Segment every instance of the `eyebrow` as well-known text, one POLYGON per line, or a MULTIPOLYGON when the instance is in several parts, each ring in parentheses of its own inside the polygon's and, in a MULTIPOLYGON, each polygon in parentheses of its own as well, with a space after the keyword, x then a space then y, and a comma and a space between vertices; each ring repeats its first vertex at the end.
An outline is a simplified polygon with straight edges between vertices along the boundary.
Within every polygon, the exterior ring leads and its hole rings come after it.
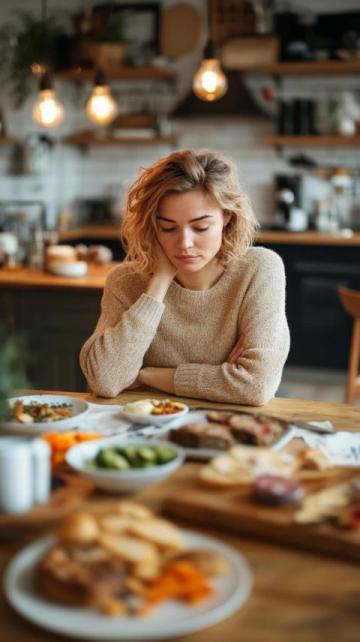
MULTIPOLYGON (((189 221, 190 223, 195 222, 206 219, 211 218, 213 218, 213 216, 209 214, 198 217, 189 221)), ((173 220, 163 216, 157 216, 157 220, 162 220, 171 223, 175 223, 177 222, 173 220)))

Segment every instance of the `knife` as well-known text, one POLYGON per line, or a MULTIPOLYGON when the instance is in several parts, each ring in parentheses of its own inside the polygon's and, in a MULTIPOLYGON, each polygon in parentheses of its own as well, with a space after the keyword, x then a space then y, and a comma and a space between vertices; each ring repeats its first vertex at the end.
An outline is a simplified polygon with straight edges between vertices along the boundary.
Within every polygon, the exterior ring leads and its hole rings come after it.
POLYGON ((293 427, 305 430, 322 434, 334 434, 334 427, 327 425, 317 425, 303 421, 295 420, 294 421, 290 420, 289 424, 293 427))

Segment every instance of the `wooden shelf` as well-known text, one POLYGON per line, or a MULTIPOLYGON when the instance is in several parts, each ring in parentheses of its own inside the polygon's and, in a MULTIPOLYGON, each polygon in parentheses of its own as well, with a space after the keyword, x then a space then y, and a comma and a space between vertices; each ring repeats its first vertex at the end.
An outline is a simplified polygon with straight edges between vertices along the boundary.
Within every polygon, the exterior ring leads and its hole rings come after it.
POLYGON ((107 133, 104 135, 98 135, 91 131, 79 131, 64 137, 61 141, 65 144, 83 147, 88 146, 110 146, 133 145, 153 145, 164 144, 175 145, 177 142, 177 136, 155 136, 150 138, 134 137, 125 137, 117 138, 113 137, 107 133))
MULTIPOLYGON (((171 80, 175 78, 176 73, 172 69, 157 67, 146 66, 146 67, 125 67, 114 68, 111 71, 107 69, 106 74, 109 79, 130 80, 138 80, 150 79, 171 80)), ((73 69, 61 71, 56 74, 58 79, 71 81, 94 81, 95 69, 87 69, 75 68, 73 69)))
POLYGON ((335 60, 325 60, 323 61, 289 62, 279 62, 268 65, 264 65, 248 70, 252 72, 265 73, 277 75, 298 75, 345 74, 360 73, 360 60, 337 61, 335 60))
POLYGON ((314 147, 328 146, 337 147, 360 146, 360 135, 351 136, 331 135, 313 135, 305 136, 299 135, 295 136, 277 135, 273 135, 266 138, 264 142, 268 145, 279 146, 291 146, 314 147))
POLYGON ((18 141, 19 140, 14 137, 10 136, 0 136, 0 145, 13 145, 17 143, 18 141))

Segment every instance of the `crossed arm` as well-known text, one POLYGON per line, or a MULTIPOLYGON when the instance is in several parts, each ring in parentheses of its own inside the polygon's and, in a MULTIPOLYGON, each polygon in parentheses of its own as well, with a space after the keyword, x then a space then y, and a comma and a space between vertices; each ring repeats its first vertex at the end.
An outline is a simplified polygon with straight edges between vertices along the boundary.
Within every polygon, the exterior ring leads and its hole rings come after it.
MULTIPOLYGON (((144 367, 140 371, 137 379, 130 388, 136 388, 143 384, 170 394, 175 394, 175 368, 144 367)), ((244 352, 244 349, 242 345, 242 340, 241 336, 231 351, 225 362, 235 365, 244 352)))

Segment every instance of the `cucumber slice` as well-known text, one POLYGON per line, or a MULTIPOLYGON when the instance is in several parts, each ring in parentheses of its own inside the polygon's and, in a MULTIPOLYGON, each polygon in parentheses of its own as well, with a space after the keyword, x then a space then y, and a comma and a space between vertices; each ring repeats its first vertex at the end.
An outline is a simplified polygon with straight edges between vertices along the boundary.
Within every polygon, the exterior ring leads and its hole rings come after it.
POLYGON ((176 453, 172 447, 168 446, 159 445, 154 447, 155 452, 158 464, 163 464, 171 461, 176 458, 176 453))

